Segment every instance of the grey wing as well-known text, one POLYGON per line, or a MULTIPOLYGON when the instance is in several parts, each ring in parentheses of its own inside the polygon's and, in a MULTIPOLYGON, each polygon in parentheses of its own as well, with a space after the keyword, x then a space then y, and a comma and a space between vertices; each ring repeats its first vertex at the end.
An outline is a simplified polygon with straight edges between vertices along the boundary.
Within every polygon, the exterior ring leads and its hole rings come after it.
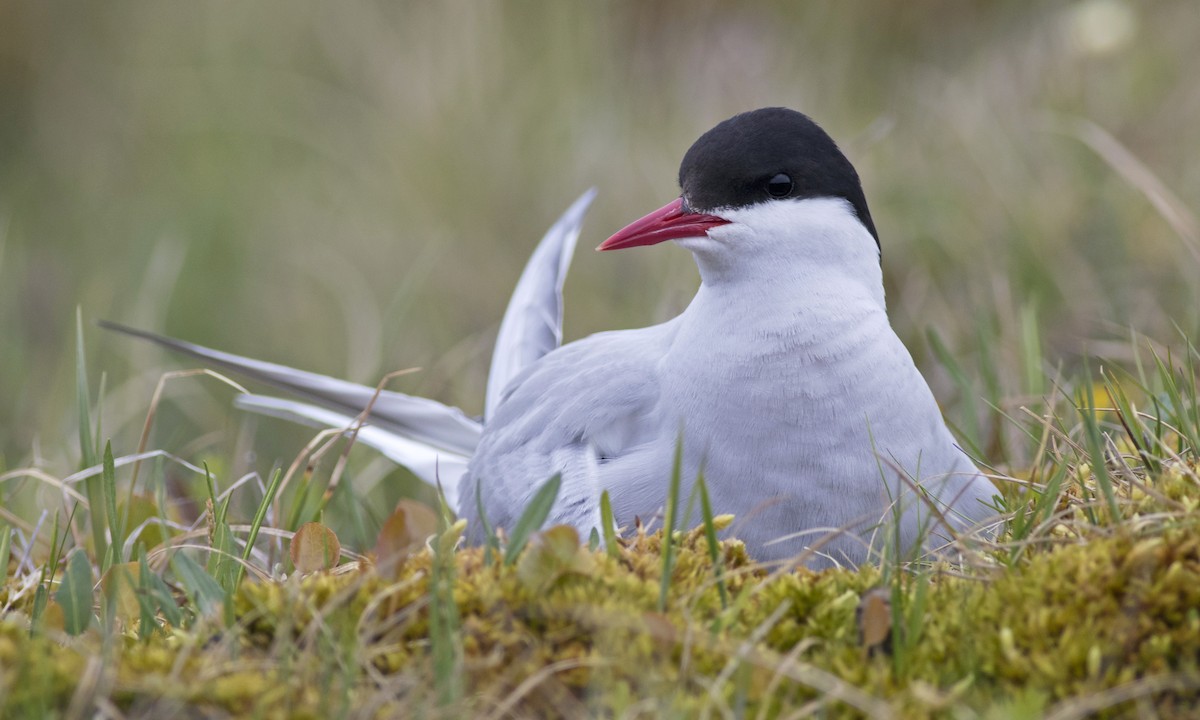
POLYGON ((563 473, 562 487, 547 524, 570 524, 584 536, 599 524, 599 496, 604 489, 625 487, 653 474, 657 466, 663 423, 656 363, 674 332, 673 323, 640 330, 598 334, 555 350, 513 380, 503 395, 494 417, 489 421, 460 488, 459 516, 469 519, 469 538, 481 539, 480 506, 486 514, 491 527, 511 528, 534 493, 555 473, 563 473))
POLYGON ((560 345, 563 309, 562 290, 584 216, 596 193, 595 189, 590 189, 577 199, 547 232, 526 264, 508 305, 499 330, 490 366, 485 403, 485 418, 490 419, 497 409, 503 392, 513 379, 542 357, 560 345))

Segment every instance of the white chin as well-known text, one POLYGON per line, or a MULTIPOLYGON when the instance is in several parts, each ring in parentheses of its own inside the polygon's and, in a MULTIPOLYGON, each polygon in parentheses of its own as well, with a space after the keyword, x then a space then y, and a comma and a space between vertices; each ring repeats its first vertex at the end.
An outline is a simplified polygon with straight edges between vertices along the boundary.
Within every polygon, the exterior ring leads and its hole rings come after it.
POLYGON ((693 252, 708 250, 720 247, 722 243, 718 240, 707 234, 691 237, 678 239, 674 241, 677 246, 693 252))

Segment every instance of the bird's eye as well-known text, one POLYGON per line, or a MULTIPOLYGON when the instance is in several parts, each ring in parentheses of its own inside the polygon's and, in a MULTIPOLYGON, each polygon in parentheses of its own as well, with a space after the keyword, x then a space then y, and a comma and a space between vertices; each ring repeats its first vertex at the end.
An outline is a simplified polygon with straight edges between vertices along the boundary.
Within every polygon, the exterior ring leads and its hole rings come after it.
POLYGON ((791 192, 793 188, 793 182, 790 176, 783 173, 778 173, 767 182, 767 191, 772 197, 780 198, 788 196, 791 192))

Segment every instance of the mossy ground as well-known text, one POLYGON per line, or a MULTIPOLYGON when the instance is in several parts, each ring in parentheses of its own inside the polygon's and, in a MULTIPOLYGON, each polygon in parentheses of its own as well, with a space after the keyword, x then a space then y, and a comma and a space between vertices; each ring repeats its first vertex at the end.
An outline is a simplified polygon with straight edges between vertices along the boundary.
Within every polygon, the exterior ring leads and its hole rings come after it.
MULTIPOLYGON (((531 717, 592 715, 622 717, 1044 717, 1193 717, 1200 698, 1200 536, 1193 511, 1196 483, 1191 473, 1173 472, 1143 486, 1152 492, 1121 497, 1122 521, 1096 525, 1065 520, 1021 549, 977 546, 951 562, 822 571, 770 569, 751 563, 739 542, 726 540, 719 549, 728 607, 724 607, 703 529, 675 534, 678 546, 665 607, 660 607, 662 533, 636 533, 615 553, 588 549, 572 537, 537 541, 511 566, 475 547, 439 558, 426 547, 386 574, 366 560, 303 576, 243 582, 232 601, 232 619, 197 616, 180 628, 164 626, 140 638, 133 618, 117 617, 106 635, 102 620, 77 638, 50 627, 30 633, 27 605, 16 604, 0 624, 0 710, 10 717, 92 708, 154 718, 185 709, 188 716, 308 717, 531 717), (864 595, 879 586, 890 596, 891 640, 869 651, 862 645, 858 609, 864 595), (454 683, 439 664, 430 619, 448 606, 456 616, 450 651, 454 683), (448 569, 453 575, 453 604, 437 598, 430 581, 448 569)), ((1063 515, 1079 510, 1070 492, 1063 497, 1063 515)))
MULTIPOLYGON (((1180 387, 1154 364, 1194 366, 1200 325, 1196 207, 1200 134, 1194 1, 1077 0, 1069 3, 393 3, 256 2, 251 4, 93 3, 63 14, 47 3, 7 3, 0 15, 0 567, 12 558, 0 594, 0 717, 421 716, 582 714, 733 717, 876 714, 984 717, 1189 716, 1196 691, 1194 518, 1200 425, 1194 369, 1180 387), (661 557, 653 534, 621 555, 552 553, 541 569, 491 565, 470 549, 455 554, 453 603, 429 584, 434 558, 419 554, 386 578, 363 566, 295 579, 276 535, 259 537, 245 583, 219 577, 231 615, 205 616, 166 560, 239 551, 245 530, 205 534, 205 478, 162 456, 113 484, 128 533, 156 515, 177 525, 143 527, 140 538, 184 618, 147 633, 109 621, 102 592, 87 603, 92 629, 70 636, 60 604, 33 605, 59 589, 66 549, 103 568, 103 501, 90 508, 68 476, 95 463, 100 438, 129 454, 141 443, 211 472, 217 491, 236 493, 230 522, 248 523, 261 495, 252 475, 289 462, 310 431, 229 413, 229 392, 173 380, 149 438, 147 406, 166 359, 92 334, 93 361, 76 356, 75 317, 105 318, 371 385, 397 367, 425 367, 395 388, 478 412, 488 373, 486 345, 530 247, 570 199, 593 184, 602 192, 580 245, 597 242, 668 192, 686 143, 722 117, 776 103, 806 111, 831 131, 860 171, 880 234, 891 318, 967 453, 1045 489, 1067 467, 1047 512, 1036 512, 1038 489, 1007 507, 1011 536, 943 564, 784 575, 751 566, 726 545, 730 611, 723 611, 707 555, 684 543, 664 611, 659 608, 661 557), (1139 377, 1141 410, 1082 429, 1076 411, 1091 366, 1139 377), (905 631, 869 657, 859 645, 854 609, 871 587, 882 587, 905 631), (1120 507, 1115 515, 1089 467, 1108 467, 1120 507), (81 363, 104 401, 69 381, 81 363), (1175 477, 1161 466, 1181 457, 1192 466, 1175 477)), ((567 338, 665 320, 691 296, 695 274, 688 253, 661 251, 591 262, 581 255, 566 287, 567 338)), ((267 525, 282 536, 320 519, 352 550, 370 548, 386 514, 417 481, 358 450, 339 491, 322 503, 330 463, 282 492, 267 525)))

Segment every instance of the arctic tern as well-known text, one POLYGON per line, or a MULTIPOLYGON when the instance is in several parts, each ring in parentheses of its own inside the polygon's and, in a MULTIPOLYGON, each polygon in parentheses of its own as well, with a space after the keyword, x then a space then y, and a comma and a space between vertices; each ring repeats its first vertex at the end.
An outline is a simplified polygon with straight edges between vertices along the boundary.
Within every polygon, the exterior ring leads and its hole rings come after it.
MULTIPOLYGON (((679 170, 680 197, 608 238, 599 251, 673 242, 693 253, 702 284, 684 313, 658 326, 597 334, 561 347, 562 285, 592 190, 584 194, 547 233, 526 266, 500 326, 481 421, 433 400, 382 391, 357 438, 443 490, 477 542, 482 536, 481 507, 491 528, 511 528, 534 493, 557 472, 563 481, 548 522, 571 524, 585 535, 600 526, 599 499, 608 490, 618 526, 653 521, 664 504, 677 446, 681 442, 685 499, 702 472, 716 512, 736 515, 735 533, 759 561, 795 559, 812 567, 865 562, 886 545, 900 551, 934 549, 961 533, 987 529, 996 489, 957 446, 923 377, 887 319, 879 239, 856 171, 829 136, 806 115, 784 108, 766 108, 736 115, 703 134, 686 153, 679 170)), ((350 427, 376 389, 222 352, 124 327, 102 323, 288 390, 316 404, 247 394, 236 401, 244 409, 317 425, 350 427)))

